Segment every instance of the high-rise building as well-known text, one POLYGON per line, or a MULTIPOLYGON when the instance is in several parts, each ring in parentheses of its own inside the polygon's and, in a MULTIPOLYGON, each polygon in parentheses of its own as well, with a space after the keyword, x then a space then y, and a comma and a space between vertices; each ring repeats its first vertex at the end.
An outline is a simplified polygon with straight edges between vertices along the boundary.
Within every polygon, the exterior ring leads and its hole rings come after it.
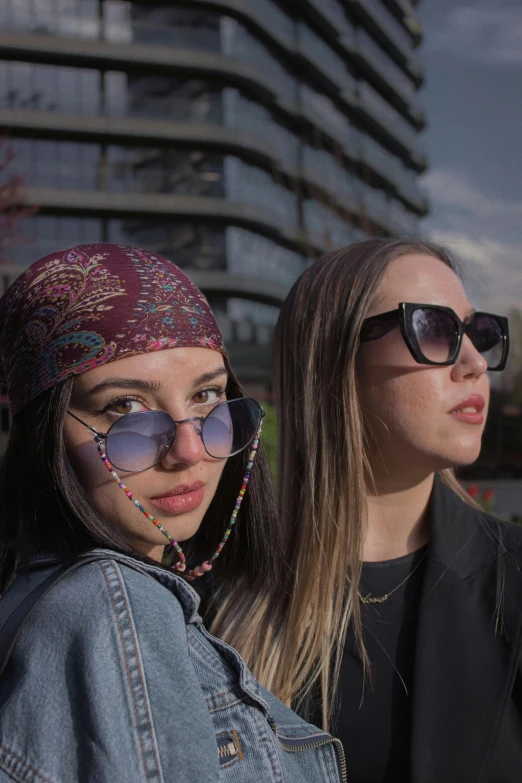
POLYGON ((418 135, 425 121, 416 96, 423 77, 414 52, 421 36, 411 0, 191 0, 183 2, 152 0, 2 0, 0 7, 0 134, 8 134, 17 156, 10 167, 24 177, 28 202, 38 206, 38 213, 23 222, 23 240, 14 245, 4 262, 3 284, 33 260, 51 251, 78 243, 105 241, 142 245, 173 259, 205 290, 218 316, 234 362, 248 384, 265 383, 272 329, 281 300, 302 270, 325 249, 346 244, 368 234, 413 234, 427 204, 416 179, 426 166, 418 135))

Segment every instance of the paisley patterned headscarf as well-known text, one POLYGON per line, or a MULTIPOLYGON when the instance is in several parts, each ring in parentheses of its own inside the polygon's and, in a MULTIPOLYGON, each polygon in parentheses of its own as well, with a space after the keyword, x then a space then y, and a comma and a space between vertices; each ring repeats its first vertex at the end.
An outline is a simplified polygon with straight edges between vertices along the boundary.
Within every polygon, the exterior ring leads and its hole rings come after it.
POLYGON ((91 244, 78 246, 51 254, 37 261, 21 274, 0 299, 0 378, 6 385, 12 413, 16 414, 39 394, 72 375, 80 374, 94 367, 129 356, 175 347, 205 347, 226 354, 219 328, 203 294, 176 265, 161 256, 138 248, 109 244, 91 244))

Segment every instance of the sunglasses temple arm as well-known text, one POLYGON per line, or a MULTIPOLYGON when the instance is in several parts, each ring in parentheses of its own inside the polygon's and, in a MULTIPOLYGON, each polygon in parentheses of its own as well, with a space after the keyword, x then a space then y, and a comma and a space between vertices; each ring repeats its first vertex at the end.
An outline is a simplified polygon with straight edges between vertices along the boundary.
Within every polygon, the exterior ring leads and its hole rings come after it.
POLYGON ((69 415, 88 429, 95 435, 97 439, 105 440, 107 433, 102 433, 98 431, 83 421, 73 413, 70 411, 66 411, 69 415))

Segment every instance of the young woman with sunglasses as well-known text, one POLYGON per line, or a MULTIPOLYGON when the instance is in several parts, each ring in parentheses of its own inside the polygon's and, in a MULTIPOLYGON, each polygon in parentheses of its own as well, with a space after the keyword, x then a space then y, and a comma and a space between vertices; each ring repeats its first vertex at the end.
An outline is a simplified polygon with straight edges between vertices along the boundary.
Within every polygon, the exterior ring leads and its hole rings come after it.
POLYGON ((20 276, 0 301, 0 361, 13 416, 11 433, 0 473, 0 575, 4 594, 0 601, 0 781, 127 781, 160 781, 260 783, 346 780, 341 742, 301 720, 255 680, 236 650, 207 633, 197 612, 199 600, 192 583, 214 577, 207 590, 220 604, 217 622, 232 641, 247 632, 262 666, 279 589, 273 554, 279 540, 267 462, 259 439, 263 413, 256 401, 245 398, 231 369, 216 322, 203 295, 175 265, 157 255, 134 248, 102 244, 77 247, 42 258, 20 276))
POLYGON ((300 708, 319 723, 322 717, 346 748, 348 779, 354 783, 518 782, 522 775, 522 529, 489 516, 473 505, 454 477, 452 468, 472 463, 479 455, 489 399, 488 371, 503 370, 508 354, 508 323, 501 315, 474 312, 448 252, 434 244, 375 238, 332 252, 310 267, 295 284, 282 308, 276 332, 274 389, 279 413, 281 521, 286 537, 288 612, 283 636, 293 640, 294 654, 284 669, 288 698, 309 697, 300 708))

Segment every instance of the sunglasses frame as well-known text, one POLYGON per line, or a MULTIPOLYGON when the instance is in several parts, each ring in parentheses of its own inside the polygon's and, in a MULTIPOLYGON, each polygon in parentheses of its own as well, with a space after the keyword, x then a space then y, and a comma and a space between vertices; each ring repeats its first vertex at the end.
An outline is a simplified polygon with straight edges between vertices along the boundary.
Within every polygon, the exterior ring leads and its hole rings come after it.
POLYGON ((138 470, 130 470, 114 464, 115 468, 126 473, 140 473, 150 469, 161 462, 169 452, 174 443, 177 432, 177 425, 192 422, 196 433, 201 440, 207 454, 214 459, 226 459, 236 455, 248 447, 250 443, 254 440, 260 424, 266 413, 258 402, 252 398, 248 397, 230 399, 218 403, 205 417, 192 417, 181 420, 175 420, 167 413, 163 411, 152 410, 126 414, 112 424, 106 432, 101 432, 92 427, 70 411, 66 412, 93 433, 95 441, 99 444, 104 444, 106 452, 107 450, 107 440, 112 428, 125 418, 143 415, 149 413, 163 413, 170 418, 175 426, 174 436, 168 449, 158 460, 148 467, 138 470), (203 438, 203 427, 205 422, 219 406, 246 400, 253 402, 259 409, 260 415, 258 424, 256 430, 248 442, 239 449, 224 457, 216 457, 209 452, 203 438))
POLYGON ((451 308, 434 304, 400 302, 397 309, 364 319, 361 331, 360 342, 369 342, 384 336, 398 324, 405 342, 412 356, 417 363, 422 364, 440 366, 447 366, 455 364, 459 356, 464 335, 468 336, 475 348, 472 337, 473 323, 474 319, 481 316, 485 316, 493 319, 499 323, 502 331, 502 356, 500 362, 494 367, 487 367, 488 371, 501 371, 505 369, 509 353, 509 325, 507 317, 485 312, 475 312, 471 320, 467 323, 463 322, 451 308), (457 331, 457 339, 455 348, 450 356, 446 361, 438 362, 428 359, 420 349, 413 325, 413 313, 419 309, 428 309, 441 311, 449 315, 455 323, 457 331), (364 328, 383 322, 383 327, 370 336, 364 335, 364 328), (387 326, 386 321, 390 322, 387 326))

